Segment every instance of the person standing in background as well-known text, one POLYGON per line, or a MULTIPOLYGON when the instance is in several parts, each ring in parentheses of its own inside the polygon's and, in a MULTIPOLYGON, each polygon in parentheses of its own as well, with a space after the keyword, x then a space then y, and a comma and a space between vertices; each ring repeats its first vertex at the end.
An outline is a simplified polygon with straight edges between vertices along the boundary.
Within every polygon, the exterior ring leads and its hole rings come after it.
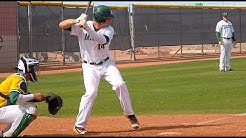
POLYGON ((216 26, 216 37, 218 42, 220 46, 220 53, 219 70, 221 72, 232 71, 230 63, 231 53, 232 48, 235 44, 236 46, 236 41, 235 37, 234 30, 232 23, 228 20, 228 14, 229 13, 226 12, 222 13, 222 20, 219 21, 216 26))

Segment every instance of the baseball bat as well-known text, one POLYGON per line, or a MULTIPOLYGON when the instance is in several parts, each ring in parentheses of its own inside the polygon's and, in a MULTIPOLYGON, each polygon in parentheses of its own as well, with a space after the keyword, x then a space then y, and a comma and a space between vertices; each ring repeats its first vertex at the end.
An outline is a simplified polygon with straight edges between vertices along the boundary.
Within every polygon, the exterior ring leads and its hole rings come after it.
MULTIPOLYGON (((88 14, 87 13, 92 1, 89 1, 87 4, 87 6, 85 10, 84 14, 88 14)), ((81 24, 83 22, 81 21, 78 23, 81 24)), ((83 14, 83 13, 82 12, 82 14, 83 14)))
POLYGON ((88 14, 87 13, 92 1, 89 1, 87 5, 87 9, 86 7, 84 14, 88 14))

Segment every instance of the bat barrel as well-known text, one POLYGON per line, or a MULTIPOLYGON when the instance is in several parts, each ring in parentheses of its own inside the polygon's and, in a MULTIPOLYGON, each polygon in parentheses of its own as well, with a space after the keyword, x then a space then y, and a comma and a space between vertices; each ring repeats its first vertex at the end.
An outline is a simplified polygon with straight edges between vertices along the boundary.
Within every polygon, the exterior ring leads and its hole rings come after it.
POLYGON ((92 1, 89 1, 87 5, 87 7, 84 13, 87 14, 87 13, 92 1))

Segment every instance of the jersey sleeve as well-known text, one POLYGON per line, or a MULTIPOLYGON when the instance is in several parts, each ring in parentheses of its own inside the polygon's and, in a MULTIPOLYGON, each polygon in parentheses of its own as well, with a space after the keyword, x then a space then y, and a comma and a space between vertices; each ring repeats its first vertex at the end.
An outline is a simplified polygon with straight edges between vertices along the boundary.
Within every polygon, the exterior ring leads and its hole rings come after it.
POLYGON ((9 98, 7 100, 7 105, 15 105, 20 94, 21 93, 19 93, 15 91, 11 91, 9 95, 9 98))
POLYGON ((234 32, 235 31, 233 26, 231 22, 232 28, 232 30, 231 30, 233 34, 234 32))
POLYGON ((221 37, 219 32, 216 32, 216 37, 218 42, 221 41, 221 37))
POLYGON ((109 28, 106 32, 105 30, 105 35, 109 37, 110 40, 112 40, 115 33, 114 28, 113 27, 109 27, 109 28))
POLYGON ((80 29, 78 25, 74 24, 76 25, 72 25, 71 28, 70 36, 71 35, 73 35, 78 36, 79 34, 79 29, 80 29))
POLYGON ((216 25, 216 30, 215 31, 220 33, 221 31, 220 23, 219 21, 216 25))

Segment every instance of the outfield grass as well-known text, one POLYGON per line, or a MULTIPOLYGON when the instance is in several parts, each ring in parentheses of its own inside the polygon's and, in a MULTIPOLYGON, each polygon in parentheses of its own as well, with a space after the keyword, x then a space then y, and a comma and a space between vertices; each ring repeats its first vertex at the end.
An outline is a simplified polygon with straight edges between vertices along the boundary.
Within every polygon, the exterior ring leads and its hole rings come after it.
MULTIPOLYGON (((236 71, 228 72, 219 72, 218 67, 218 60, 204 61, 197 61, 182 63, 156 65, 145 67, 141 67, 120 69, 121 73, 127 84, 130 94, 133 108, 137 115, 166 114, 207 114, 242 113, 246 113, 246 91, 245 86, 246 66, 246 62, 245 58, 233 58, 231 61, 232 68, 236 71)), ((82 72, 75 72, 72 73, 39 75, 39 83, 34 84, 30 82, 29 85, 29 91, 33 92, 54 93, 60 94, 64 100, 64 105, 56 117, 76 117, 81 97, 83 95, 84 91, 82 76, 82 72)), ((98 95, 95 101, 92 111, 92 115, 96 116, 115 115, 124 115, 117 97, 111 86, 106 81, 102 80, 99 87, 98 95)), ((39 115, 49 116, 46 103, 39 103, 39 115)), ((0 79, 1 82, 4 79, 0 79)))

